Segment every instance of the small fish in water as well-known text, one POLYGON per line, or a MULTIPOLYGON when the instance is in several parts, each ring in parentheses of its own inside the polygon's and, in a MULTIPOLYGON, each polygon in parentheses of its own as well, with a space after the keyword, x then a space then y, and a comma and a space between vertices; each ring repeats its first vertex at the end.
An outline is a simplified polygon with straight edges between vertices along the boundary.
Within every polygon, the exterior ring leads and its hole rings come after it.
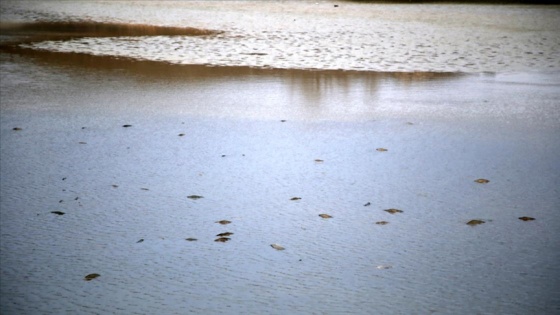
POLYGON ((51 211, 51 213, 59 215, 64 215, 65 213, 61 211, 51 211))
POLYGON ((84 280, 89 281, 90 281, 100 276, 100 275, 96 273, 91 273, 93 274, 89 274, 84 277, 84 280))
POLYGON ((294 201, 302 199, 299 197, 294 197, 290 199, 290 200, 294 201))
POLYGON ((231 223, 231 221, 225 220, 219 220, 221 221, 217 221, 214 223, 220 223, 218 224, 226 225, 231 223))
POLYGON ((81 141, 81 142, 78 143, 80 144, 87 144, 87 142, 85 142, 81 141))
POLYGON ((532 217, 522 216, 524 217, 519 217, 520 220, 525 221, 531 221, 536 219, 532 217))
POLYGON ((280 120, 280 122, 286 122, 286 120, 280 120))
POLYGON ((181 137, 186 135, 184 133, 181 133, 177 135, 181 137))
POLYGON ((392 209, 389 209, 383 210, 391 214, 402 213, 403 213, 403 211, 398 209, 390 208, 392 209))
POLYGON ((384 221, 379 221, 377 222, 374 223, 380 225, 385 225, 389 223, 390 222, 384 221))
POLYGON ((375 268, 379 269, 383 269, 381 270, 386 269, 390 269, 393 267, 390 265, 379 265, 375 268))
POLYGON ((384 152, 388 151, 388 149, 382 148, 377 148, 376 150, 380 152, 384 152))
POLYGON ((190 241, 197 241, 197 239, 196 238, 188 237, 190 238, 186 238, 185 240, 190 241))
POLYGON ((319 214, 320 217, 325 219, 332 218, 332 216, 327 214, 319 214))
POLYGON ((19 131, 23 130, 23 129, 19 127, 15 127, 11 130, 15 131, 19 131))
POLYGON ((372 204, 370 202, 366 202, 368 203, 364 204, 364 206, 369 206, 372 204))
POLYGON ((144 241, 144 239, 141 239, 136 242, 136 243, 140 243, 144 241))
POLYGON ((235 233, 229 232, 223 232, 225 233, 220 233, 215 236, 221 237, 225 237, 233 235, 235 233))
POLYGON ((317 163, 322 163, 325 161, 321 159, 315 159, 314 161, 317 163))
POLYGON ((485 221, 476 219, 473 219, 466 223, 468 225, 474 226, 477 225, 485 223, 485 221))
POLYGON ((230 238, 225 237, 221 237, 216 239, 215 238, 215 242, 226 242, 230 240, 230 238))
POLYGON ((141 190, 148 191, 150 190, 147 188, 141 188, 141 190))
POLYGON ((197 199, 204 198, 203 196, 195 195, 189 195, 191 196, 187 196, 187 198, 196 200, 197 199))
POLYGON ((110 185, 114 188, 118 188, 118 185, 112 184, 114 185, 110 185))
POLYGON ((128 124, 126 124, 121 127, 129 128, 127 127, 132 127, 132 125, 128 124))
POLYGON ((485 184, 490 182, 490 181, 486 179, 480 178, 481 179, 476 179, 475 181, 476 183, 485 184))
POLYGON ((271 244, 270 246, 275 249, 278 250, 284 250, 286 249, 282 246, 277 244, 271 244))

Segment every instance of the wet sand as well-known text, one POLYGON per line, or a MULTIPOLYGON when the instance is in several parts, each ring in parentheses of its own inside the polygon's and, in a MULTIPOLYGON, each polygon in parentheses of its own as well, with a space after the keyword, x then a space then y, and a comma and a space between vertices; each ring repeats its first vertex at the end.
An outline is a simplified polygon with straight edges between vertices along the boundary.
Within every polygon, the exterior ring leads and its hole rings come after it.
MULTIPOLYGON (((121 313, 264 313, 273 314, 318 313, 388 314, 427 313, 525 314, 558 312, 559 295, 560 166, 560 77, 546 70, 513 73, 318 71, 191 65, 25 49, 5 49, 0 55, 0 272, 0 314, 121 313), (215 241, 220 233, 233 233, 226 242, 215 241), (467 225, 472 219, 486 222, 475 226, 467 225), (392 214, 384 210, 393 208, 403 211, 392 214), (519 220, 526 215, 534 221, 519 220)), ((191 25, 203 29, 222 29, 201 25, 191 25)))

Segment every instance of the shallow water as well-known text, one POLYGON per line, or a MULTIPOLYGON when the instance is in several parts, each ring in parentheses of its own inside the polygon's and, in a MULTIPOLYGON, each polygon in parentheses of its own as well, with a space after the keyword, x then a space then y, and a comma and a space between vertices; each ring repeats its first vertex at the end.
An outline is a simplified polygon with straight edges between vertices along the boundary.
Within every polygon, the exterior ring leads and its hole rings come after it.
POLYGON ((205 64, 227 66, 245 66, 270 68, 335 69, 390 72, 500 72, 545 70, 560 71, 560 6, 440 4, 436 5, 386 4, 366 4, 347 1, 226 2, 190 1, 55 1, 25 2, 3 1, 1 15, 3 21, 90 21, 133 24, 169 26, 214 30, 222 32, 211 36, 126 36, 106 37, 90 36, 64 40, 41 41, 27 46, 36 49, 127 57, 168 62, 178 64, 205 64))
MULTIPOLYGON (((135 314, 233 313, 272 314, 314 313, 391 314, 429 313, 450 314, 552 314, 560 311, 559 257, 560 203, 560 78, 557 72, 487 73, 394 73, 319 71, 191 66, 77 54, 59 54, 37 50, 15 49, 0 54, 0 314, 120 313, 135 314), (217 233, 234 232, 227 243, 214 242, 217 233), (465 224, 475 218, 487 222, 473 227, 465 224), (101 277, 85 282, 84 276, 97 272, 101 277), (383 209, 400 208, 404 213, 389 214, 383 209), (273 242, 287 248, 281 252, 271 248, 273 242), (491 180, 486 185, 473 182, 479 177, 491 180), (521 216, 535 217, 535 221, 520 221, 521 216), (233 221, 227 226, 215 222, 224 219, 233 221), (319 218, 320 212, 334 216, 330 219, 319 218), (61 217, 50 211, 65 211, 61 217)), ((124 11, 107 11, 107 6, 119 6, 140 23, 145 15, 175 21, 180 15, 164 16, 168 2, 110 2, 58 3, 54 8, 33 1, 34 10, 16 10, 17 16, 57 18, 87 14, 98 19, 124 11)), ((246 6, 237 6, 230 12, 208 2, 208 12, 234 16, 246 6)), ((223 18, 191 26, 203 29, 222 29, 223 18)), ((490 14, 495 7, 473 6, 490 14)), ((263 10, 281 10, 277 7, 265 5, 263 10)))

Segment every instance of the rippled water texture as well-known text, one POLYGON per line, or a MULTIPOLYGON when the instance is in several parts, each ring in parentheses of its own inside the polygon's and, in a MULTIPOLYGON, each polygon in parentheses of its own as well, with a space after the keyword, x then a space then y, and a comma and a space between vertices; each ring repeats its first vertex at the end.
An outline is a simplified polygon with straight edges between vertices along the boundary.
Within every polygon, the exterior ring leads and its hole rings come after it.
MULTIPOLYGON (((142 36, 141 32, 135 36, 125 32, 116 37, 80 36, 71 40, 52 40, 36 42, 25 47, 55 51, 117 56, 169 62, 179 64, 200 64, 284 68, 366 70, 388 72, 430 71, 445 72, 498 72, 507 71, 560 70, 560 10, 557 6, 500 5, 397 5, 357 3, 349 1, 333 2, 328 1, 246 2, 148 1, 104 1, 94 2, 65 1, 19 2, 3 1, 2 21, 51 21, 83 23, 99 22, 176 27, 188 27, 200 30, 223 31, 209 36, 142 36)), ((56 30, 43 25, 44 30, 56 30)))
POLYGON ((462 314, 554 314, 560 312, 560 190, 560 81, 558 62, 557 7, 470 5, 368 5, 349 2, 178 2, 121 1, 1 2, 3 42, 0 58, 0 314, 8 314, 462 314), (333 68, 377 70, 381 71, 337 71, 333 68), (484 49, 496 45, 497 55, 484 49), (292 68, 321 68, 317 72, 292 68), (46 24, 25 24, 34 20, 46 24))

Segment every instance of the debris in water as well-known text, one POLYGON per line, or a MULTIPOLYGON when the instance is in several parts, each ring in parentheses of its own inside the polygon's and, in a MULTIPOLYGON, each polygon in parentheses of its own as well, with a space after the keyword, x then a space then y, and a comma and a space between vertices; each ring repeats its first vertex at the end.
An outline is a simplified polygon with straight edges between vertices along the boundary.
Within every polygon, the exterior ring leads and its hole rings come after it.
POLYGON ((374 224, 382 225, 385 225, 389 223, 390 222, 384 221, 379 221, 374 224))
POLYGON ((225 220, 219 220, 221 221, 217 221, 214 223, 220 223, 218 224, 226 225, 231 223, 231 221, 225 220))
POLYGON ((466 223, 468 225, 474 226, 477 225, 485 223, 485 221, 476 219, 473 219, 466 223))
POLYGON ((403 211, 398 209, 390 208, 392 209, 389 209, 383 210, 391 214, 399 213, 403 213, 403 211))
POLYGON ((302 199, 299 197, 294 197, 290 199, 290 200, 294 201, 302 199))
POLYGON ((286 249, 282 246, 277 244, 271 244, 270 246, 275 249, 278 250, 283 250, 286 249))
POLYGON ((96 273, 91 273, 93 274, 89 274, 84 277, 84 280, 89 281, 90 281, 100 276, 100 275, 96 273))
POLYGON ((531 221, 536 219, 532 217, 522 216, 524 217, 519 217, 520 220, 525 221, 531 221))
POLYGON ((215 236, 221 237, 225 237, 235 234, 231 232, 223 232, 225 233, 220 233, 215 236))
POLYGON ((194 199, 194 200, 202 198, 204 198, 203 196, 195 195, 189 195, 191 196, 187 196, 187 198, 194 199))
POLYGON ((214 241, 217 242, 226 242, 230 240, 230 238, 224 237, 219 237, 221 238, 218 238, 214 241))
POLYGON ((59 215, 64 215, 65 213, 61 211, 51 211, 51 213, 59 215))
POLYGON ((327 214, 319 214, 320 217, 325 219, 332 218, 332 216, 327 214))
POLYGON ((489 180, 481 178, 480 179, 476 179, 475 182, 477 183, 484 184, 489 183, 489 180))
POLYGON ((383 148, 377 148, 376 150, 380 152, 384 152, 389 151, 387 149, 383 148))

